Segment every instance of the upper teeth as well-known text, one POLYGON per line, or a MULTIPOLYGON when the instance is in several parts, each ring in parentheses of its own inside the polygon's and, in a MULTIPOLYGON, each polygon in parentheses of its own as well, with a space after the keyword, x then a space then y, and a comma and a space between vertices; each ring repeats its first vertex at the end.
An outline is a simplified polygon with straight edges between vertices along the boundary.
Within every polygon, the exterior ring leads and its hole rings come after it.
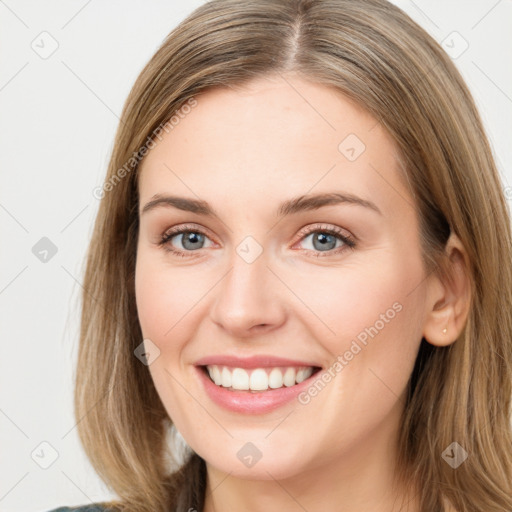
POLYGON ((206 367, 212 380, 216 385, 237 390, 244 390, 263 391, 271 388, 276 389, 284 386, 289 387, 299 383, 310 377, 313 372, 313 367, 293 368, 295 367, 278 368, 259 368, 251 370, 247 370, 242 368, 232 368, 224 366, 211 365, 206 367))

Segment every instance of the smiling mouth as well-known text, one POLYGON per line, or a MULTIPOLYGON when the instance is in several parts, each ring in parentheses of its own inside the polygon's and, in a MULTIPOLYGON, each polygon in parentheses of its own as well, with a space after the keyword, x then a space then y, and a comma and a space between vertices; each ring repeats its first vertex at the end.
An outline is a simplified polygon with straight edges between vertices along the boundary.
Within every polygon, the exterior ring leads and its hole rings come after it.
POLYGON ((285 387, 292 387, 304 381, 319 372, 322 368, 314 366, 292 367, 278 367, 256 368, 250 369, 220 365, 209 365, 200 367, 213 383, 220 387, 233 391, 262 392, 285 387))

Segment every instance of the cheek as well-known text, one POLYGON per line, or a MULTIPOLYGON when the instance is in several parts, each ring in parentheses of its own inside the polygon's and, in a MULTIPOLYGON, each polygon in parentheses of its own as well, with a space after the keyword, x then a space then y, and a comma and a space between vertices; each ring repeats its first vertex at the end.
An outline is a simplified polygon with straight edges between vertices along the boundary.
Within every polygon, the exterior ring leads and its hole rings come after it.
POLYGON ((389 254, 387 258, 381 258, 378 263, 369 264, 364 261, 355 261, 336 269, 316 269, 312 273, 297 272, 289 277, 294 284, 293 290, 303 305, 296 305, 302 310, 306 307, 317 320, 319 325, 317 333, 318 339, 330 340, 334 347, 341 340, 347 340, 378 322, 379 330, 382 330, 381 315, 394 321, 385 324, 387 329, 388 325, 400 323, 398 309, 414 303, 415 297, 413 292, 414 284, 421 282, 421 268, 413 261, 402 257, 398 254, 389 254))
POLYGON ((350 377, 350 387, 362 389, 373 384, 373 389, 382 387, 378 377, 399 393, 409 378, 421 338, 422 304, 420 287, 414 288, 422 281, 423 273, 420 261, 406 252, 382 252, 376 263, 374 257, 371 265, 364 261, 357 261, 338 269, 331 269, 327 272, 316 272, 314 276, 295 278, 294 290, 300 298, 304 296, 307 308, 316 315, 308 325, 315 326, 313 335, 328 351, 334 358, 342 356, 344 379, 350 377))
POLYGON ((160 351, 159 355, 148 367, 153 382, 164 407, 171 418, 181 424, 183 423, 181 411, 187 410, 187 399, 176 380, 181 362, 180 355, 183 349, 180 340, 187 339, 188 335, 185 331, 188 322, 181 321, 190 307, 184 303, 179 273, 173 272, 161 265, 143 251, 138 254, 135 278, 135 289, 138 317, 144 339, 149 339, 160 351))
POLYGON ((172 338, 176 339, 176 332, 188 323, 182 320, 197 301, 200 295, 196 285, 196 281, 190 279, 188 273, 173 269, 162 263, 161 259, 152 255, 146 255, 143 250, 137 260, 135 279, 135 290, 138 314, 139 320, 144 337, 150 338, 162 349, 170 344, 164 342, 172 338))
POLYGON ((316 327, 313 335, 333 357, 329 365, 325 385, 311 386, 300 399, 312 416, 323 415, 327 438, 332 438, 335 426, 337 436, 343 437, 348 445, 356 442, 359 436, 368 435, 389 416, 391 410, 401 405, 399 398, 405 389, 412 371, 421 336, 422 299, 419 288, 413 291, 422 278, 422 268, 414 258, 388 253, 388 257, 383 253, 377 264, 370 265, 359 262, 335 271, 316 276, 315 287, 307 287, 302 280, 296 281, 301 287, 299 293, 308 294, 308 306, 317 313, 323 322, 314 321, 316 327), (339 418, 347 418, 341 424, 339 418))
POLYGON ((135 283, 135 288, 138 316, 144 338, 149 338, 158 345, 158 341, 170 327, 169 323, 170 319, 163 314, 164 310, 163 304, 172 299, 172 293, 166 285, 165 275, 160 274, 155 267, 145 264, 143 257, 142 259, 137 261, 135 283))

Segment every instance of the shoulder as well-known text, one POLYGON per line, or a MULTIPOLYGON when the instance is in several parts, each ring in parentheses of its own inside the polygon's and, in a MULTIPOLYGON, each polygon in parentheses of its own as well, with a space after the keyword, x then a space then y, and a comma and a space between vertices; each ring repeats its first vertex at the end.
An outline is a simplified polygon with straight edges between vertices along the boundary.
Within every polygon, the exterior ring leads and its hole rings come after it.
POLYGON ((70 507, 65 506, 50 510, 49 512, 105 512, 110 510, 103 505, 98 503, 89 504, 89 505, 70 507))

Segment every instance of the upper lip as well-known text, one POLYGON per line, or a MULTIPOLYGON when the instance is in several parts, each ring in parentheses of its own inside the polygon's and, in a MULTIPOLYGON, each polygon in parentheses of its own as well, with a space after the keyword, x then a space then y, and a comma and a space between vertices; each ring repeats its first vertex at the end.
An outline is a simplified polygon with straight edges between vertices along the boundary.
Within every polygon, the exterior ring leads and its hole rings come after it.
POLYGON ((194 363, 198 366, 219 365, 241 368, 254 368, 277 367, 320 367, 317 364, 306 361, 295 360, 268 355, 257 355, 244 358, 228 355, 214 355, 210 356, 204 357, 194 363))

